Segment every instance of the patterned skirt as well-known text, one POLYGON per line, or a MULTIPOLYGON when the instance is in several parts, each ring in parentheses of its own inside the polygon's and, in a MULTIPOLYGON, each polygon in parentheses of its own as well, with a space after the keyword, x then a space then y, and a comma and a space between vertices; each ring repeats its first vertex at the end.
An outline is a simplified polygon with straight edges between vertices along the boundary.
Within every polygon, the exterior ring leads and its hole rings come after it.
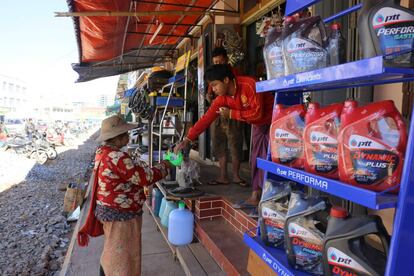
POLYGON ((104 237, 105 237, 104 246, 100 262, 106 276, 139 276, 141 273, 141 238, 142 216, 141 216, 125 221, 115 221, 107 222, 103 221, 104 237))

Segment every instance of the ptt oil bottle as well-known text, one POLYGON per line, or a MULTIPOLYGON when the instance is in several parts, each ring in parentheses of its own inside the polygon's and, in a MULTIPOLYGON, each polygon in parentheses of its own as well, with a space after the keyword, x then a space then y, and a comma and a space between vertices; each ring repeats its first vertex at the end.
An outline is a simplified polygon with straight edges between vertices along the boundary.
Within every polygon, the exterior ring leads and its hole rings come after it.
POLYGON ((323 199, 312 197, 306 197, 301 193, 292 191, 285 223, 285 246, 289 263, 292 267, 317 275, 324 275, 322 258, 323 256, 323 241, 325 234, 328 214, 326 211, 327 205, 323 199))
POLYGON ((403 165, 405 150, 407 142, 407 132, 405 124, 401 115, 391 100, 373 103, 362 107, 357 107, 354 102, 345 102, 341 117, 341 129, 338 137, 339 175, 340 180, 349 184, 371 190, 379 192, 386 190, 399 191, 396 189, 400 182, 403 165))
POLYGON ((325 275, 332 276, 342 275, 359 276, 367 276, 365 275, 377 276, 384 275, 385 271, 389 247, 390 238, 379 216, 374 216, 349 217, 347 211, 339 207, 332 207, 330 213, 324 243, 324 252, 323 259, 325 271, 325 275))
POLYGON ((400 0, 364 0, 362 10, 358 17, 358 27, 363 57, 367 58, 380 55, 388 55, 396 52, 407 51, 405 54, 394 56, 386 56, 385 61, 390 65, 401 67, 414 67, 414 52, 412 51, 414 47, 414 11, 400 6, 400 0))
POLYGON ((305 118, 305 127, 303 136, 304 142, 305 166, 305 170, 311 173, 334 179, 338 179, 338 144, 337 137, 339 132, 340 122, 340 115, 343 108, 343 104, 334 104, 321 108, 318 103, 309 103, 305 118))
POLYGON ((283 76, 285 75, 285 69, 283 56, 282 43, 283 39, 282 38, 282 28, 279 26, 275 26, 269 31, 265 41, 265 45, 263 49, 263 53, 265 62, 267 75, 267 79, 271 79, 283 76))
POLYGON ((331 66, 336 65, 342 64, 346 62, 346 41, 342 34, 341 30, 341 26, 339 23, 335 23, 330 26, 330 31, 328 48, 329 58, 329 63, 331 66))
POLYGON ((264 184, 261 201, 259 205, 259 214, 260 236, 264 243, 269 246, 277 247, 284 243, 284 229, 286 214, 287 214, 291 188, 291 181, 276 181, 269 178, 264 184))
POLYGON ((328 65, 329 58, 326 48, 328 41, 325 26, 322 20, 318 15, 313 17, 303 18, 290 17, 286 22, 283 29, 283 51, 285 59, 285 71, 287 75, 303 72, 325 67, 328 65))
POLYGON ((288 107, 284 107, 280 104, 275 104, 273 111, 272 122, 270 130, 271 157, 273 162, 300 169, 303 169, 304 165, 303 142, 302 136, 303 136, 305 109, 304 105, 295 105, 288 107))

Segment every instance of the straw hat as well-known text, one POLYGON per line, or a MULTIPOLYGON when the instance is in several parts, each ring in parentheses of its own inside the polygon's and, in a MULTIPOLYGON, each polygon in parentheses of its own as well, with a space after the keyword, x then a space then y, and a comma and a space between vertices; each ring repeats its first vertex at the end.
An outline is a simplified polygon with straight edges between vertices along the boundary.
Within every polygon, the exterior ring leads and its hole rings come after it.
POLYGON ((124 120, 124 119, 119 116, 115 115, 112 116, 107 118, 102 121, 102 123, 99 137, 96 140, 99 142, 105 141, 107 140, 115 137, 137 127, 137 124, 133 124, 127 123, 124 120))

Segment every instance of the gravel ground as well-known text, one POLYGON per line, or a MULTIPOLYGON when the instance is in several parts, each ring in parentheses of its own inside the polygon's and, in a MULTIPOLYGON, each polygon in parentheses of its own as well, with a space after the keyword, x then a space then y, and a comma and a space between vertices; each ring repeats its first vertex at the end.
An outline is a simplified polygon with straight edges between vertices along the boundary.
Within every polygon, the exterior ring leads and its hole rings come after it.
POLYGON ((65 192, 58 190, 59 186, 66 185, 71 182, 87 182, 90 176, 91 164, 97 144, 94 140, 96 133, 89 139, 79 141, 78 145, 71 147, 58 147, 58 158, 43 165, 36 164, 33 160, 28 159, 21 155, 7 152, 0 152, 0 275, 58 275, 65 256, 75 223, 66 223, 66 217, 62 215, 63 201, 65 192))

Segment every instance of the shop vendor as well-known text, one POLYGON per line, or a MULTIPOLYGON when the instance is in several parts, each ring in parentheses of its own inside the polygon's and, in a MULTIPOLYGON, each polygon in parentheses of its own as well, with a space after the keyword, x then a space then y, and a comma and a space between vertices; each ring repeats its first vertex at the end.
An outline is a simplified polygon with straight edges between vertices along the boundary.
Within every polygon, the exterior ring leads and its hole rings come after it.
POLYGON ((205 71, 205 79, 211 87, 213 91, 217 96, 214 100, 204 116, 190 129, 187 135, 181 143, 176 146, 176 152, 186 147, 190 146, 193 141, 213 123, 215 119, 219 116, 245 122, 252 125, 252 147, 251 151, 252 181, 252 186, 253 190, 251 196, 246 200, 235 206, 237 208, 257 206, 260 200, 263 181, 263 171, 259 170, 256 165, 256 158, 264 158, 266 157, 269 140, 269 130, 271 122, 274 98, 271 93, 257 93, 255 88, 256 82, 254 78, 246 76, 234 76, 229 66, 224 64, 213 65, 205 71))

